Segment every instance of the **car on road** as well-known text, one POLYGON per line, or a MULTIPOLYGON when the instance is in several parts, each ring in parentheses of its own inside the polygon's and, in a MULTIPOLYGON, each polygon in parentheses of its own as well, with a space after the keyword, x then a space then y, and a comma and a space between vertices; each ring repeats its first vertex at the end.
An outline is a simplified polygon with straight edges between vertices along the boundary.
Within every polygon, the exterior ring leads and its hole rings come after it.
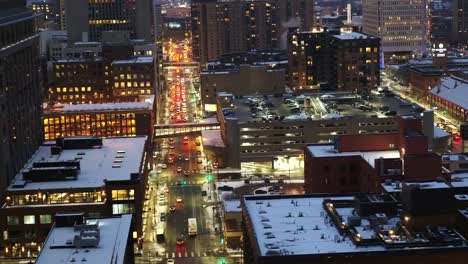
POLYGON ((190 172, 189 174, 189 171, 185 171, 183 172, 184 176, 187 176, 185 177, 189 176, 190 172))
POLYGON ((179 237, 176 242, 177 246, 183 246, 185 243, 183 238, 179 237))
POLYGON ((161 168, 163 169, 167 169, 168 165, 167 167, 167 164, 162 164, 161 168))
POLYGON ((169 211, 171 212, 175 212, 176 208, 176 207, 177 206, 173 205, 169 207, 169 211))
POLYGON ((189 157, 187 155, 184 159, 185 161, 189 161, 189 157))
POLYGON ((169 142, 172 143, 175 141, 174 138, 169 138, 169 142))
POLYGON ((174 264, 175 263, 173 259, 167 259, 166 264, 174 264))
POLYGON ((166 186, 165 187, 164 186, 162 190, 164 193, 168 193, 169 192, 169 188, 166 186))
POLYGON ((179 196, 176 198, 176 202, 179 203, 183 202, 183 198, 179 196))
POLYGON ((166 222, 166 216, 165 215, 161 215, 160 218, 160 222, 166 222))
POLYGON ((176 171, 179 173, 182 172, 182 168, 181 167, 177 167, 176 171))

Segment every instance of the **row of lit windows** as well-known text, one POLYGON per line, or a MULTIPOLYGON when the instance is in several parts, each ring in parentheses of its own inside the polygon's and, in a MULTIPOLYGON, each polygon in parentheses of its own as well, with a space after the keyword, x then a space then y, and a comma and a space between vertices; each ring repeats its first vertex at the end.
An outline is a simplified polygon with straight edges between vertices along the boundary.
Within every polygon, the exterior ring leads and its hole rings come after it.
POLYGON ((89 24, 92 25, 110 24, 126 24, 130 21, 126 20, 116 19, 98 19, 96 20, 89 20, 89 24))
MULTIPOLYGON (((23 224, 28 225, 36 224, 36 216, 34 215, 24 215, 23 218, 23 224)), ((44 224, 51 224, 52 222, 52 216, 49 214, 45 214, 43 215, 39 215, 39 222, 37 223, 44 224)), ((7 216, 7 224, 10 225, 19 225, 20 223, 20 217, 18 216, 7 216)))
POLYGON ((8 206, 19 206, 23 205, 44 204, 54 204, 77 203, 102 202, 102 195, 100 191, 96 191, 94 192, 89 192, 67 193, 43 193, 31 194, 13 195, 6 197, 6 202, 8 206))
POLYGON ((120 91, 120 95, 124 96, 127 95, 139 95, 148 94, 152 94, 151 91, 152 90, 146 89, 147 90, 141 89, 139 91, 136 89, 134 90, 132 90, 120 91))
POLYGON ((68 87, 70 88, 64 87, 56 87, 56 92, 60 93, 63 92, 63 93, 68 92, 81 92, 79 91, 85 92, 85 91, 89 92, 91 91, 91 87, 89 86, 87 87, 68 87))
POLYGON ((115 88, 131 88, 148 87, 152 87, 151 82, 147 81, 148 82, 141 82, 139 83, 135 81, 133 83, 131 82, 115 82, 114 85, 115 88))

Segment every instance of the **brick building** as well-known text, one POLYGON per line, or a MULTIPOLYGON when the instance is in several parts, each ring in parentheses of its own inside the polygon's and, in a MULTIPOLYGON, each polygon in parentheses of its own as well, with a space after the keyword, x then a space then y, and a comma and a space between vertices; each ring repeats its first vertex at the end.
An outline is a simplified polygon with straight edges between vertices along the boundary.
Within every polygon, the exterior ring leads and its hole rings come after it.
POLYGON ((441 175, 441 159, 439 155, 428 152, 428 139, 422 132, 421 120, 413 116, 408 115, 399 117, 399 128, 397 133, 365 135, 344 135, 339 137, 334 144, 313 144, 305 147, 305 163, 304 167, 305 189, 306 193, 340 193, 363 192, 377 192, 381 190, 380 184, 386 180, 415 181, 433 180, 441 175))

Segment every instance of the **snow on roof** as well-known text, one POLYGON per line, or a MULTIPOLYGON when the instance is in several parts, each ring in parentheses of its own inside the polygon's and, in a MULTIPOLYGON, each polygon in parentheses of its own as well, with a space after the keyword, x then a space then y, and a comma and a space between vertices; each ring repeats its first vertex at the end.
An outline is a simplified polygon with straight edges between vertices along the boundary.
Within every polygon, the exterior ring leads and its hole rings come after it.
POLYGON ((81 263, 85 259, 86 263, 108 263, 121 264, 125 263, 125 255, 131 224, 132 215, 128 214, 110 218, 98 218, 99 224, 100 239, 97 247, 77 248, 66 244, 67 240, 73 240, 75 235, 79 235, 79 232, 75 232, 73 227, 53 227, 50 232, 42 250, 36 260, 35 264, 48 264, 53 263, 57 264, 74 262, 81 263))
MULTIPOLYGON (((266 196, 264 200, 259 199, 251 200, 245 199, 244 203, 253 226, 261 256, 269 255, 268 252, 274 251, 287 250, 291 255, 298 255, 336 253, 345 253, 367 251, 384 251, 384 246, 356 247, 349 239, 343 242, 336 243, 335 237, 342 238, 336 227, 327 223, 325 219, 326 212, 323 207, 323 202, 325 198, 350 200, 354 197, 308 197, 272 199, 266 196), (291 200, 297 201, 297 206, 292 206, 291 200), (305 217, 297 217, 301 211, 305 217), (301 226, 305 230, 299 231, 296 229, 301 226), (290 212, 293 217, 287 217, 290 212)), ((342 218, 347 219, 346 215, 342 218)))
POLYGON ((375 159, 382 158, 388 159, 393 158, 400 158, 400 154, 398 150, 378 151, 370 151, 342 152, 338 152, 335 148, 333 144, 324 144, 320 145, 310 145, 306 147, 314 157, 326 157, 349 156, 360 156, 364 159, 373 167, 375 167, 374 165, 375 159))
POLYGON ((130 180, 130 173, 140 173, 140 165, 143 158, 145 145, 147 138, 146 136, 138 136, 136 137, 109 138, 103 139, 103 144, 101 148, 83 149, 65 149, 58 155, 51 155, 51 148, 55 145, 47 144, 41 146, 25 166, 24 169, 31 168, 34 162, 43 162, 47 161, 51 162, 73 160, 80 157, 80 171, 77 180, 51 181, 49 182, 29 182, 22 188, 13 187, 14 184, 23 180, 22 172, 16 175, 15 179, 8 188, 8 191, 40 190, 61 189, 86 188, 98 188, 104 186, 104 179, 117 181, 122 180, 130 180), (113 162, 119 159, 119 163, 113 162), (119 167, 115 166, 116 163, 119 167))
POLYGON ((225 200, 224 203, 224 212, 238 212, 240 213, 242 211, 240 203, 240 200, 225 200))
POLYGON ((149 56, 138 56, 130 59, 124 60, 116 60, 111 63, 114 64, 125 64, 142 63, 152 63, 153 61, 153 57, 149 56))
POLYGON ((402 186, 405 185, 409 187, 410 186, 419 186, 420 189, 436 189, 447 188, 451 188, 451 186, 444 182, 430 181, 426 181, 428 182, 405 182, 401 183, 397 182, 385 183, 381 184, 385 191, 389 193, 400 192, 402 191, 402 186))
POLYGON ((459 106, 465 109, 468 109, 468 80, 452 76, 450 77, 446 77, 442 78, 440 84, 430 90, 430 93, 435 96, 439 97, 459 106))
POLYGON ((375 39, 375 37, 370 35, 355 32, 351 32, 349 33, 344 33, 337 35, 332 35, 335 37, 342 40, 360 39, 375 39))
POLYGON ((437 138, 450 137, 450 134, 448 133, 444 130, 436 126, 434 126, 434 138, 437 138))
POLYGON ((445 161, 449 160, 452 161, 468 161, 468 156, 467 154, 459 153, 445 153, 447 154, 442 154, 442 160, 445 161))
POLYGON ((454 187, 468 187, 468 172, 463 172, 465 173, 456 173, 451 175, 451 185, 454 187))
POLYGON ((96 111, 119 110, 135 110, 139 109, 152 110, 152 102, 123 102, 121 103, 113 103, 91 104, 85 104, 67 105, 63 107, 62 112, 70 112, 91 111, 96 111))

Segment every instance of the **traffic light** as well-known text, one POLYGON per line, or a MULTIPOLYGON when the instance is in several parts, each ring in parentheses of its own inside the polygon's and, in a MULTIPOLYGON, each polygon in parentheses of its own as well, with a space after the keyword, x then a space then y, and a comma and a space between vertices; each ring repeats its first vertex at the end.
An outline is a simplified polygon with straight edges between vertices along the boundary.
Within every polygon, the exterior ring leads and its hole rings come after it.
POLYGON ((213 175, 212 174, 208 174, 206 177, 207 181, 210 182, 213 180, 213 175))

